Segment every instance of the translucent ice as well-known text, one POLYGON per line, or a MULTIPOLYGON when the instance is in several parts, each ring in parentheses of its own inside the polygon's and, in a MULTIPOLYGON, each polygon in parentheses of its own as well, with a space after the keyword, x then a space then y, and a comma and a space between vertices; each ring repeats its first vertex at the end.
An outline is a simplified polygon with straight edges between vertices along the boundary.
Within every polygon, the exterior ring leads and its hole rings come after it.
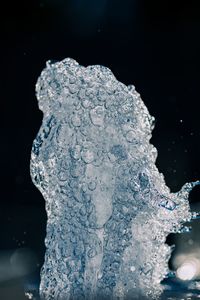
POLYGON ((109 69, 101 66, 82 67, 75 61, 69 58, 53 64, 49 61, 38 80, 36 89, 39 106, 44 115, 42 125, 32 147, 31 160, 31 175, 34 183, 42 193, 46 202, 47 224, 45 244, 46 248, 45 261, 41 271, 40 295, 42 299, 58 299, 62 300, 73 299, 135 299, 143 296, 151 299, 159 297, 162 291, 161 281, 168 273, 168 260, 172 249, 165 244, 167 234, 182 231, 182 223, 191 219, 191 214, 187 198, 191 189, 196 183, 184 185, 179 193, 171 193, 155 164, 157 153, 155 147, 149 143, 154 122, 134 86, 126 86, 118 81, 109 69))

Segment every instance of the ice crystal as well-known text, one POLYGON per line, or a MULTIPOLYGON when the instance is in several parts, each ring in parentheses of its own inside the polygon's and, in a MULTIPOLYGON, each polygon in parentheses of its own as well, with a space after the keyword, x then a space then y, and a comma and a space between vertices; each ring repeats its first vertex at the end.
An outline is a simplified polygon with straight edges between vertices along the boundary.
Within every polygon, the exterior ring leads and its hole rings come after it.
POLYGON ((191 215, 187 198, 191 189, 195 184, 186 184, 178 193, 171 193, 155 164, 157 153, 156 148, 150 143, 151 133, 154 126, 154 119, 149 113, 140 96, 132 85, 126 86, 117 80, 108 68, 101 66, 80 66, 75 60, 67 58, 60 62, 49 62, 36 83, 36 90, 39 106, 44 115, 42 125, 32 147, 31 160, 31 175, 34 183, 43 195, 46 202, 47 222, 45 243, 46 247, 45 261, 41 271, 40 295, 42 299, 78 300, 103 299, 142 299, 139 297, 158 298, 162 291, 161 281, 168 273, 168 261, 172 250, 165 243, 168 233, 182 231, 182 223, 191 219, 191 215))

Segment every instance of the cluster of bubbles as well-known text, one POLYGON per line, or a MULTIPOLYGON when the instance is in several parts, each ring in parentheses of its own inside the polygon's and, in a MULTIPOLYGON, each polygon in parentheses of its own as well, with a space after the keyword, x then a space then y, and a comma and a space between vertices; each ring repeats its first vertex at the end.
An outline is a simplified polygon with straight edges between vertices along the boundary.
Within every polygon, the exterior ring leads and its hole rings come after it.
POLYGON ((157 298, 163 290, 159 282, 169 273, 167 263, 172 249, 164 243, 168 233, 183 230, 181 224, 191 218, 187 198, 189 192, 194 184, 186 184, 179 193, 171 194, 165 183, 163 175, 159 173, 155 165, 157 154, 155 147, 149 143, 154 122, 143 102, 133 86, 126 86, 118 81, 109 69, 101 66, 82 67, 75 61, 69 58, 59 62, 48 62, 37 82, 36 89, 39 107, 44 113, 42 125, 32 147, 31 160, 31 175, 34 183, 42 193, 46 202, 47 220, 45 261, 41 271, 40 295, 42 299, 66 299, 134 299, 139 296, 157 298))

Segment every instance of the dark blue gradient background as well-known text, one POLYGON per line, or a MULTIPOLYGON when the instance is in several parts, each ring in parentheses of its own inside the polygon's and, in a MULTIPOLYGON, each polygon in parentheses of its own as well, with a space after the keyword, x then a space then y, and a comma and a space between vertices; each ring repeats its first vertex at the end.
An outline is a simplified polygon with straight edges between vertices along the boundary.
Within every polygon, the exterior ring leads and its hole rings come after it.
MULTIPOLYGON (((42 114, 39 110, 35 96, 35 83, 45 65, 45 61, 49 59, 61 60, 66 57, 72 57, 82 65, 102 64, 110 68, 118 79, 126 84, 134 84, 151 113, 156 119, 156 126, 153 133, 152 142, 158 150, 157 167, 164 173, 167 185, 174 191, 178 191, 185 182, 200 179, 200 22, 200 9, 197 1, 163 0, 59 0, 19 1, 1 3, 1 23, 0 27, 1 41, 1 56, 0 73, 1 79, 0 156, 0 264, 3 259, 9 270, 9 255, 21 248, 29 249, 35 256, 29 260, 36 265, 27 275, 10 278, 3 276, 0 280, 0 300, 23 300, 24 279, 29 285, 29 290, 39 283, 39 271, 44 259, 44 242, 46 221, 45 204, 41 195, 31 182, 29 171, 29 163, 32 142, 41 124, 42 114)), ((190 252, 193 246, 187 241, 192 238, 196 246, 200 248, 199 222, 195 220, 193 234, 171 235, 166 242, 177 245, 174 254, 190 252)), ((196 188, 191 194, 190 200, 192 209, 200 211, 200 189, 196 188)))

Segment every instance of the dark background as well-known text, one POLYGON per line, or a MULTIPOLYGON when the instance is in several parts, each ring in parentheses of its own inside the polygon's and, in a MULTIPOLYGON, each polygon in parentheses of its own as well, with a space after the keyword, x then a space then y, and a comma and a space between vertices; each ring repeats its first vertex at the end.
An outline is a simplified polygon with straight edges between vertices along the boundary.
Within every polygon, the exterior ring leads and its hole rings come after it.
MULTIPOLYGON (((153 132, 152 142, 158 150, 157 167, 164 173, 167 185, 175 192, 186 182, 200 179, 200 112, 199 108, 200 66, 200 11, 197 1, 161 0, 60 0, 20 1, 9 1, 1 5, 1 49, 1 76, 0 159, 0 254, 0 268, 3 260, 9 266, 10 258, 17 249, 28 250, 28 259, 34 256, 37 270, 30 274, 33 285, 39 281, 39 270, 43 262, 45 248, 44 243, 46 220, 44 201, 42 196, 32 183, 29 174, 29 162, 32 143, 42 122, 42 114, 38 108, 35 93, 35 83, 48 59, 60 60, 67 57, 75 58, 81 65, 101 64, 109 67, 118 79, 126 84, 134 84, 151 113, 156 119, 156 126, 153 132)), ((24 280, 2 275, 0 279, 0 299, 23 299, 24 280)), ((168 243, 177 245, 176 251, 190 251, 195 244, 200 246, 198 220, 192 238, 194 243, 186 241, 191 240, 190 233, 183 237, 169 236, 168 243)), ((197 186, 189 197, 192 209, 200 210, 200 190, 197 186)))

